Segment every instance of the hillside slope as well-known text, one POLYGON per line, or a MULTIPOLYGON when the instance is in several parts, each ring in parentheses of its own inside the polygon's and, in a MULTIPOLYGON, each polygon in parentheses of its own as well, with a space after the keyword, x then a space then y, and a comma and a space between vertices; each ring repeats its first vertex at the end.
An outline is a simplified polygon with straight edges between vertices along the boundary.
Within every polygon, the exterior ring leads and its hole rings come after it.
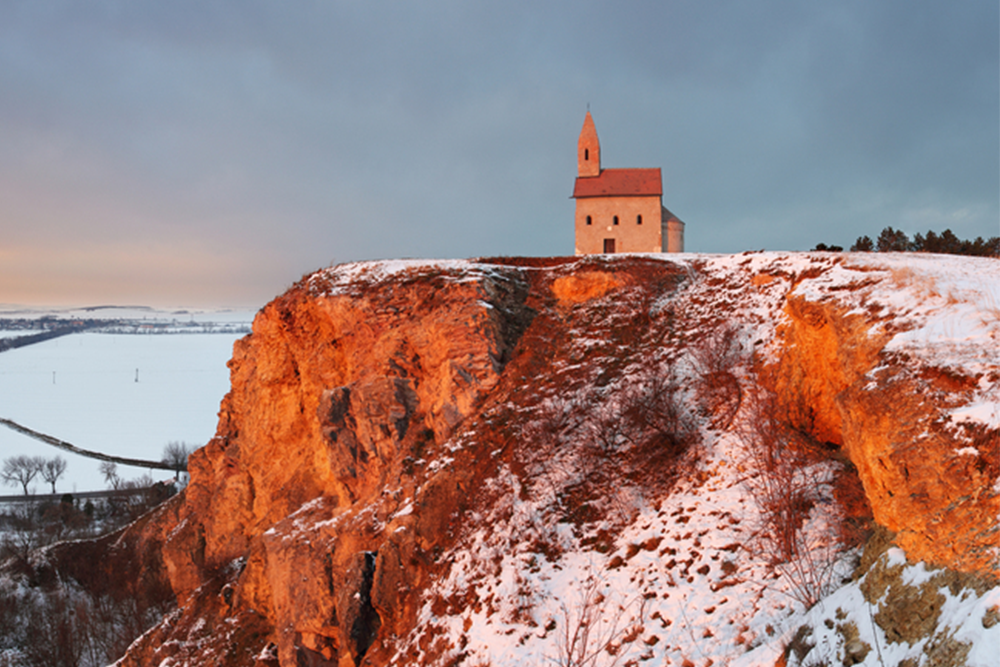
MULTIPOLYGON (((169 584, 178 606, 132 646, 120 665, 658 664, 987 664, 989 647, 1000 644, 997 522, 1000 500, 1000 261, 920 255, 754 253, 735 256, 599 256, 576 259, 366 263, 339 266, 310 275, 263 309, 231 360, 232 389, 222 404, 217 436, 190 459, 191 482, 183 496, 116 539, 117 548, 139 549, 153 585, 169 584)), ((49 554, 48 563, 71 557, 73 546, 49 554)))

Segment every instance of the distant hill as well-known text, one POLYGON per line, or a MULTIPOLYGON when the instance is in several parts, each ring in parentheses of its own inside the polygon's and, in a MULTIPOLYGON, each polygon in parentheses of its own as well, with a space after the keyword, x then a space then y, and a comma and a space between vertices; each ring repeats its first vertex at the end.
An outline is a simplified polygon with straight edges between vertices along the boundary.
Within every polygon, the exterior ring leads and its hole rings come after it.
POLYGON ((0 310, 0 331, 8 334, 0 338, 0 351, 21 347, 65 335, 87 331, 98 333, 133 334, 198 333, 249 333, 254 313, 243 311, 199 311, 177 310, 166 311, 142 306, 99 306, 61 309, 49 309, 11 306, 0 310), (17 331, 25 331, 24 335, 17 336, 17 331))

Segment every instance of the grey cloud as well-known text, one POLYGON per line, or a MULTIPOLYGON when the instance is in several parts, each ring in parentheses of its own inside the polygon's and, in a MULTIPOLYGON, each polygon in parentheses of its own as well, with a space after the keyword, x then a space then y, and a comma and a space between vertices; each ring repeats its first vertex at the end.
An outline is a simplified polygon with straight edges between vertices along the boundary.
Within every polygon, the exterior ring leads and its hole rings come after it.
POLYGON ((247 298, 262 300, 304 271, 331 260, 397 256, 465 256, 485 254, 558 254, 570 252, 575 145, 586 103, 591 103, 608 166, 662 166, 666 205, 688 223, 690 250, 728 252, 760 247, 805 249, 820 241, 845 244, 888 225, 951 226, 959 236, 997 235, 1000 94, 996 2, 709 2, 683 2, 428 3, 352 2, 17 2, 0 5, 0 173, 5 229, 19 244, 106 239, 169 252, 181 235, 212 256, 240 258, 247 270, 242 276, 230 261, 216 279, 254 285, 247 298))

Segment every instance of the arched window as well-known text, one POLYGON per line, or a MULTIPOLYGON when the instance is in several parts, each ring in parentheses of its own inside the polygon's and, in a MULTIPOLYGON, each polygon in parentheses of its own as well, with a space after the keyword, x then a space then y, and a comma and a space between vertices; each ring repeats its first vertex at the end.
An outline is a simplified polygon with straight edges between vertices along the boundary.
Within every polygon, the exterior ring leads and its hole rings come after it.
POLYGON ((586 215, 586 225, 592 225, 592 216, 588 215, 587 217, 586 215))
POLYGON ((584 155, 585 162, 589 160, 589 149, 585 148, 584 155))
POLYGON ((617 215, 613 217, 613 225, 619 225, 619 218, 617 215))
POLYGON ((642 225, 642 215, 640 214, 638 215, 637 216, 637 225, 642 225))

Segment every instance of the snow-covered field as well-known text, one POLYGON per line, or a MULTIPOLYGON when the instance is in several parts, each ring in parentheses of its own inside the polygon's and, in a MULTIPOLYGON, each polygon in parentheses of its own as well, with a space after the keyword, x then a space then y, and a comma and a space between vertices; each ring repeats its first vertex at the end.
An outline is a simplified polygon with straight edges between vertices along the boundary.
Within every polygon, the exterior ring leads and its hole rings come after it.
MULTIPOLYGON (((89 450, 128 457, 159 460, 164 446, 170 441, 181 441, 197 447, 206 443, 215 432, 219 404, 229 387, 228 361, 235 341, 243 334, 219 333, 159 335, 131 335, 83 332, 0 353, 0 416, 89 450)), ((0 428, 0 459, 19 454, 48 457, 62 456, 68 464, 65 476, 57 485, 58 492, 102 489, 107 486, 98 471, 99 461, 70 454, 5 428, 0 428)), ((175 317, 202 322, 250 323, 254 313, 180 313, 175 317)), ((84 312, 92 318, 133 317, 155 317, 159 314, 141 309, 126 313, 117 308, 84 312)), ((20 309, 15 316, 9 308, 0 317, 39 317, 39 311, 20 309)), ((148 470, 120 467, 118 474, 127 479, 144 474, 148 470)), ((64 318, 79 317, 85 313, 66 310, 64 318)), ((18 493, 15 487, 3 487, 0 495, 18 493)), ((35 483, 39 494, 50 491, 44 483, 35 483)), ((168 476, 164 471, 151 471, 155 479, 168 476)))

